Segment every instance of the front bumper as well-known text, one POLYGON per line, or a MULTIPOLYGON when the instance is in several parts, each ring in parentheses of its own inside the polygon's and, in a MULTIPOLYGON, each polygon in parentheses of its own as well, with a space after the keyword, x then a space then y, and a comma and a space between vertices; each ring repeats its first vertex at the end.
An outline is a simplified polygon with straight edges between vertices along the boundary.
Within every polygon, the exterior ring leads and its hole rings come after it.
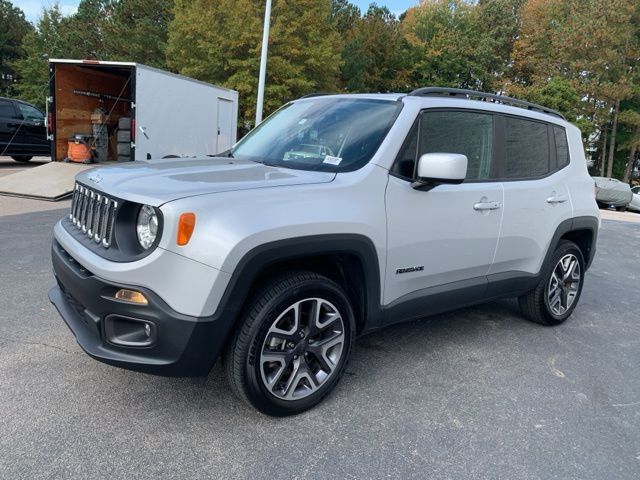
POLYGON ((223 346, 230 320, 221 316, 201 318, 184 315, 173 310, 157 295, 149 289, 111 283, 99 278, 82 267, 55 239, 52 246, 52 263, 58 285, 50 290, 49 298, 75 336, 79 345, 89 355, 99 361, 124 368, 160 375, 175 376, 203 376, 208 374, 223 346), (128 346, 114 344, 105 326, 114 318, 123 318, 151 326, 149 344, 145 346, 128 346), (116 300, 113 295, 119 288, 128 288, 142 292, 148 300, 148 305, 139 305, 116 300))

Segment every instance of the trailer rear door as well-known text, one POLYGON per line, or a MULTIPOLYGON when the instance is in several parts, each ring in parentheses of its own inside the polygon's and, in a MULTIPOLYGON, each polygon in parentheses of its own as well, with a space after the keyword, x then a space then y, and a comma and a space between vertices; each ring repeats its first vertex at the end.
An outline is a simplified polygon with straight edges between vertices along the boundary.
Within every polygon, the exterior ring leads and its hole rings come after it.
POLYGON ((216 154, 227 150, 231 148, 234 136, 233 135, 233 124, 232 120, 234 116, 233 102, 227 99, 218 98, 218 105, 217 112, 218 122, 217 120, 218 128, 217 143, 216 154))

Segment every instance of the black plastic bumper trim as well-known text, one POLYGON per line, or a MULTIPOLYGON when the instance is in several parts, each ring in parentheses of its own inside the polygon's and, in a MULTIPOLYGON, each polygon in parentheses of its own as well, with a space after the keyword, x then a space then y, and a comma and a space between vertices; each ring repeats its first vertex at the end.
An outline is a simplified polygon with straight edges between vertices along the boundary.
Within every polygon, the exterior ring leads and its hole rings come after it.
POLYGON ((187 316, 174 311, 154 292, 137 286, 113 284, 97 277, 84 269, 54 240, 52 248, 52 262, 58 285, 49 290, 49 297, 72 332, 81 348, 90 356, 102 362, 127 369, 168 376, 206 376, 212 367, 224 344, 220 330, 227 317, 223 316, 202 318, 187 316), (118 346, 108 342, 105 335, 104 320, 108 315, 116 315, 153 323, 156 329, 154 343, 148 347, 118 346), (129 304, 113 299, 113 293, 120 288, 129 288, 142 291, 149 301, 147 307, 129 304))

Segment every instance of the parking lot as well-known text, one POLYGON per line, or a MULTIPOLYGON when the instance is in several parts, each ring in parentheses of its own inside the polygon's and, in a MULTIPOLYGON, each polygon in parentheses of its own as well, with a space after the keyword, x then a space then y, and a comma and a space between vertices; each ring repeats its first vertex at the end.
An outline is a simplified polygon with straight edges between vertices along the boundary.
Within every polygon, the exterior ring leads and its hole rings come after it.
MULTIPOLYGON (((51 203, 0 197, 0 479, 31 478, 401 478, 636 479, 640 470, 640 273, 640 214, 605 212, 595 262, 588 273, 580 304, 568 322, 552 329, 523 321, 514 300, 504 300, 386 329, 358 340, 348 371, 334 393, 318 407, 300 416, 281 419, 268 418, 245 406, 230 393, 219 365, 204 379, 180 379, 149 376, 103 365, 85 356, 47 298, 48 289, 54 284, 49 256, 52 226, 68 209, 68 202, 51 203)), ((0 175, 17 166, 1 160, 0 175)))

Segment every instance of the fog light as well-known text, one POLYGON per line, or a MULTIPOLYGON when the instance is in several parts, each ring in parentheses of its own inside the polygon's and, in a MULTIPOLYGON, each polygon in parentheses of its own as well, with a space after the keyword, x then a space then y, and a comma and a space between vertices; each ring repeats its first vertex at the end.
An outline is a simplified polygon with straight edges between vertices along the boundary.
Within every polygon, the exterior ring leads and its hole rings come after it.
POLYGON ((148 305, 148 302, 145 296, 140 292, 132 290, 126 289, 121 289, 116 292, 115 297, 116 299, 127 302, 132 303, 144 305, 148 305))
POLYGON ((149 338, 151 337, 151 328, 150 324, 146 323, 145 326, 145 333, 148 339, 149 338))

